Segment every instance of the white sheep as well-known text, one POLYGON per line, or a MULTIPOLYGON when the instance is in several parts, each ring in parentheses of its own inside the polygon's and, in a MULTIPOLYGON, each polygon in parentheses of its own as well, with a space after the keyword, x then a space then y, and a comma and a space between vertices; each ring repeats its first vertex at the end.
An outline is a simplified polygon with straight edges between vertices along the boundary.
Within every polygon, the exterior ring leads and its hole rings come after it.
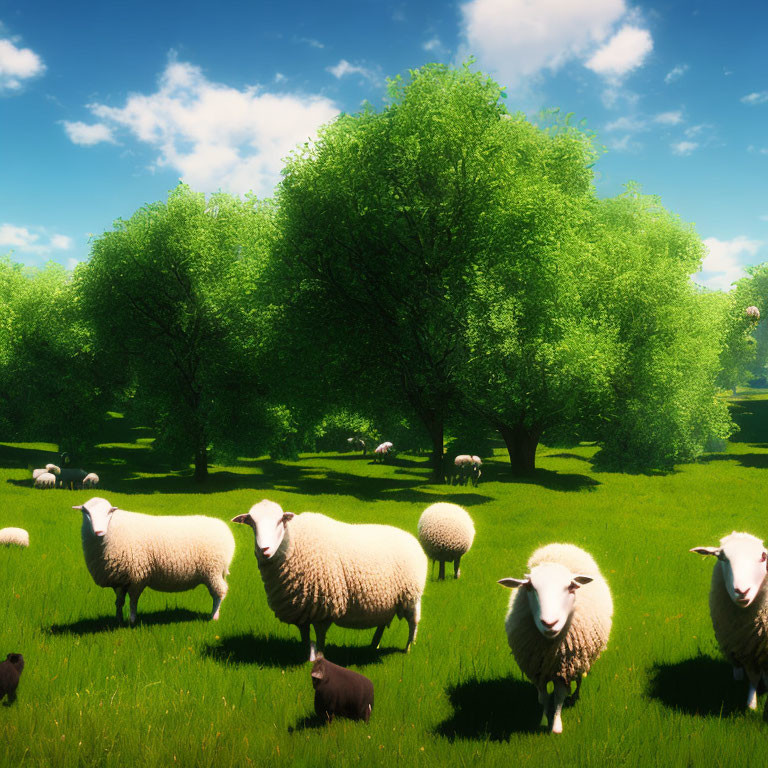
POLYGON ((511 588, 521 588, 511 597, 505 623, 509 644, 516 661, 523 672, 537 687, 539 701, 548 719, 550 730, 554 733, 562 733, 561 711, 572 682, 576 680, 576 689, 570 700, 578 698, 581 680, 607 644, 612 622, 613 607, 610 591, 593 558, 585 551, 573 545, 553 543, 540 548, 533 553, 527 564, 529 572, 524 579, 504 578, 498 583, 511 588), (547 683, 554 683, 552 698, 547 695, 547 683))
POLYGON ((83 489, 92 487, 98 485, 99 481, 99 476, 94 473, 89 473, 83 478, 82 485, 83 489))
POLYGON ((450 480, 452 485, 457 484, 464 485, 470 473, 472 465, 472 456, 467 454, 456 455, 453 464, 452 474, 450 480))
POLYGON ((84 514, 81 533, 86 566, 97 586, 114 588, 116 595, 116 615, 118 622, 122 621, 126 592, 130 599, 130 624, 136 623, 138 599, 145 588, 168 592, 186 591, 204 583, 213 599, 212 620, 218 620, 221 603, 227 592, 226 576, 235 550, 234 538, 226 523, 215 518, 200 516, 155 516, 125 511, 111 505, 106 499, 95 497, 81 505, 73 506, 84 514))
POLYGON ((372 643, 373 648, 378 647, 385 629, 395 616, 407 619, 409 629, 406 652, 416 637, 427 570, 427 560, 416 538, 401 529, 385 525, 343 523, 320 514, 308 512, 297 515, 285 511, 275 502, 264 500, 252 507, 248 513, 233 518, 233 522, 250 525, 254 529, 255 553, 266 591, 268 604, 280 621, 297 625, 310 660, 314 660, 316 651, 324 648, 326 634, 331 624, 357 629, 376 628, 372 643), (314 626, 317 643, 310 642, 310 625, 314 626))
POLYGON ((23 529, 14 527, 0 528, 0 545, 5 545, 7 546, 14 545, 22 547, 29 547, 29 535, 27 531, 23 529))
POLYGON ((718 559, 713 569, 709 598, 709 607, 715 635, 722 652, 734 669, 734 679, 741 680, 746 672, 749 681, 748 708, 757 709, 757 688, 762 675, 768 676, 768 583, 765 579, 768 554, 761 540, 747 533, 733 532, 721 539, 719 547, 695 547, 689 551, 704 555, 715 555, 718 559))
POLYGON ((51 463, 47 464, 46 465, 45 470, 55 475, 59 475, 61 473, 61 469, 56 465, 51 463))
POLYGON ((43 472, 42 474, 38 475, 34 482, 34 487, 44 489, 47 488, 54 488, 56 483, 56 476, 49 472, 43 472))
POLYGON ((390 452, 392 452, 394 447, 392 442, 387 441, 380 444, 374 451, 374 462, 378 461, 383 463, 390 452))
POLYGON ((428 558, 439 563, 438 581, 445 579, 445 563, 450 560, 454 565, 454 576, 457 580, 460 575, 460 561, 462 556, 468 552, 473 542, 475 531, 472 519, 463 508, 455 504, 444 502, 439 502, 426 507, 418 522, 418 538, 428 558))
POLYGON ((44 468, 37 468, 39 469, 34 469, 32 473, 32 477, 33 481, 37 479, 38 476, 42 474, 47 472, 48 470, 44 468))

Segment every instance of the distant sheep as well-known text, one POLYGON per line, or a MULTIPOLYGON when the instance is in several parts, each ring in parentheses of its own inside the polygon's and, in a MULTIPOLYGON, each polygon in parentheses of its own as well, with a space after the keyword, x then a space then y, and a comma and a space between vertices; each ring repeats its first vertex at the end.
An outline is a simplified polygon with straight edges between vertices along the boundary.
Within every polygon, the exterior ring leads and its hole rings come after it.
POLYGON ((29 535, 27 531, 23 529, 14 527, 8 527, 6 528, 0 529, 0 545, 25 547, 29 547, 29 535))
POLYGON ((255 553, 266 591, 268 604, 280 621, 298 626, 311 662, 315 659, 316 649, 323 650, 327 631, 332 624, 357 629, 376 628, 371 647, 377 648, 385 629, 395 616, 408 620, 409 631, 406 652, 416 637, 427 570, 427 559, 415 537, 394 526, 344 523, 320 514, 306 512, 299 515, 284 511, 276 502, 264 500, 252 507, 248 513, 233 518, 233 522, 250 525, 254 531, 255 553), (314 626, 317 645, 310 641, 310 625, 314 626))
POLYGON ((33 481, 37 479, 38 476, 47 472, 49 471, 45 468, 37 468, 39 469, 34 469, 32 473, 32 477, 33 481))
POLYGON ((351 450, 361 450, 363 455, 365 455, 367 447, 365 442, 362 438, 351 437, 346 440, 351 450))
POLYGON ((221 603, 227 592, 226 576, 234 553, 235 545, 232 533, 224 522, 215 518, 200 516, 156 516, 125 511, 111 505, 106 499, 94 497, 84 504, 72 507, 82 511, 83 519, 81 533, 86 566, 97 586, 113 588, 116 594, 116 619, 121 623, 126 594, 130 597, 130 624, 136 623, 138 599, 145 588, 166 592, 186 591, 204 583, 213 599, 212 620, 218 620, 221 603))
POLYGON ((768 590, 765 579, 768 554, 761 540, 747 533, 734 532, 721 539, 719 547, 695 547, 689 551, 704 555, 713 555, 718 558, 713 569, 709 598, 709 606, 715 636, 723 654, 734 669, 734 679, 741 680, 746 672, 749 683, 747 706, 751 709, 757 709, 757 689, 762 677, 768 675, 768 590))
POLYGON ((455 457, 451 470, 450 476, 445 480, 453 485, 466 485, 467 481, 470 481, 475 488, 479 483, 481 472, 482 461, 480 457, 475 455, 461 454, 455 457))
POLYGON ((383 463, 386 459, 387 456, 394 452, 394 447, 392 442, 387 441, 380 444, 374 451, 374 462, 383 463))
POLYGON ((34 482, 34 487, 44 489, 47 488, 54 488, 56 483, 56 476, 49 472, 43 472, 42 474, 38 475, 34 482))
POLYGON ((363 675, 330 662, 320 652, 314 661, 311 673, 312 682, 315 692, 314 704, 316 715, 330 723, 336 715, 356 720, 369 721, 372 711, 374 696, 373 682, 363 675))
POLYGON ((99 484, 99 476, 94 473, 89 473, 83 478, 82 485, 83 488, 91 488, 99 484))
POLYGON ((475 531, 472 519, 462 507, 452 503, 438 502, 425 509, 418 522, 418 538, 428 558, 439 563, 438 581, 445 578, 445 561, 454 562, 454 578, 459 579, 461 557, 468 552, 473 542, 475 531))
POLYGON ((524 579, 504 578, 498 583, 518 590, 511 597, 505 623, 509 644, 516 661, 523 672, 537 687, 539 700, 549 721, 550 730, 554 733, 562 733, 561 711, 573 681, 577 687, 570 700, 578 698, 581 680, 606 646, 612 623, 613 606, 610 591, 593 558, 585 551, 573 545, 553 543, 534 551, 527 565, 529 572, 524 579), (552 699, 547 694, 548 682, 555 684, 552 699))
POLYGON ((67 488, 73 490, 78 488, 82 488, 83 481, 88 474, 84 469, 66 468, 61 470, 57 473, 56 480, 56 486, 59 488, 67 488))

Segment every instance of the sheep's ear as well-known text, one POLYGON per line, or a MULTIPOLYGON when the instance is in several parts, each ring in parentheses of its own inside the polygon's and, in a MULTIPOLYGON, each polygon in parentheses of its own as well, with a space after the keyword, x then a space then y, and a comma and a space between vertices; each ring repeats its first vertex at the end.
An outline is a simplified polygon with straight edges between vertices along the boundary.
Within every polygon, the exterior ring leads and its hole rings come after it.
POLYGON ((231 522, 252 525, 252 519, 249 513, 245 514, 242 514, 232 518, 231 522))
POLYGON ((526 587, 531 583, 529 578, 521 580, 522 579, 508 578, 504 578, 497 581, 497 583, 509 588, 515 588, 526 587))
POLYGON ((594 579, 592 577, 584 575, 574 575, 571 582, 569 586, 569 591, 574 591, 581 586, 591 583, 594 579))
POLYGON ((109 514, 113 514, 116 510, 117 512, 118 508, 114 506, 112 507, 111 507, 108 513, 109 514))
POLYGON ((291 520, 295 517, 295 514, 291 512, 285 512, 283 513, 282 522, 286 523, 291 520))
POLYGON ((719 556, 721 552, 721 548, 715 547, 696 547, 689 550, 690 552, 699 554, 704 555, 708 555, 719 556))
POLYGON ((83 505, 75 505, 71 507, 73 508, 72 509, 78 510, 82 510, 83 509, 83 505))

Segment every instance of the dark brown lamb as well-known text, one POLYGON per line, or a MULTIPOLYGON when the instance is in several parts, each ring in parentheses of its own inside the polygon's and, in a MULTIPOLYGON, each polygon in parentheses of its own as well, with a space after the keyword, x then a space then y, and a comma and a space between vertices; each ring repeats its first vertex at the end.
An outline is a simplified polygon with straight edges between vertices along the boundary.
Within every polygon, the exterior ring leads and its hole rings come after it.
POLYGON ((368 722, 372 711, 374 694, 372 681, 363 675, 330 662, 319 654, 313 664, 311 675, 315 693, 315 713, 330 723, 335 715, 368 722))
POLYGON ((7 695, 9 704, 16 699, 16 691, 24 665, 23 655, 16 653, 10 653, 4 662, 0 663, 0 701, 7 695))

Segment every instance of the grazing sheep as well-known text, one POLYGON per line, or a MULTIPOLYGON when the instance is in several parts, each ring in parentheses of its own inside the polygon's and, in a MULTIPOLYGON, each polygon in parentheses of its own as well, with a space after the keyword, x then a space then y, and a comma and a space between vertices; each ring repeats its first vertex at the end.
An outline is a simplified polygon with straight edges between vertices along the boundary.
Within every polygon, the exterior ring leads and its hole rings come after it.
POLYGON ((86 565, 97 586, 114 588, 116 595, 116 619, 121 623, 126 594, 130 597, 130 623, 136 623, 138 599, 145 588, 166 592, 186 591, 204 583, 213 599, 212 620, 218 620, 221 603, 227 592, 226 576, 236 547, 231 531, 223 521, 206 516, 155 516, 125 511, 111 505, 106 499, 94 497, 84 504, 72 507, 83 512, 81 535, 86 565))
POLYGON ((14 545, 22 547, 29 547, 29 535, 27 531, 23 529, 14 527, 0 528, 0 545, 5 545, 7 546, 14 545))
POLYGON ((392 442, 387 441, 380 444, 374 451, 374 462, 378 462, 383 463, 386 459, 389 454, 394 452, 394 447, 392 442))
POLYGON ((452 503, 438 502, 426 508, 418 521, 418 538, 429 559, 439 562, 439 571, 438 580, 444 580, 446 560, 454 563, 454 576, 457 580, 460 575, 460 561, 462 556, 468 552, 474 539, 475 531, 472 519, 462 507, 452 503))
POLYGON ((355 720, 363 720, 367 723, 371 716, 374 697, 373 682, 363 675, 335 664, 325 659, 322 653, 318 653, 313 665, 311 673, 312 682, 315 692, 314 704, 316 715, 330 722, 335 715, 355 720))
POLYGON ((88 473, 84 479, 83 477, 82 486, 84 488, 91 488, 99 484, 99 476, 94 473, 88 473))
POLYGON ((50 464, 46 464, 45 470, 49 472, 58 475, 61 471, 59 467, 55 464, 49 463, 50 464))
POLYGON ((765 578, 768 554, 761 540, 747 533, 734 532, 721 539, 719 547, 695 547, 689 551, 704 555, 715 555, 718 559, 713 569, 709 598, 709 607, 715 635, 722 652, 734 669, 734 679, 742 680, 745 670, 749 681, 747 704, 749 709, 757 709, 757 689, 762 676, 768 676, 768 583, 765 578))
POLYGON ((10 703, 14 702, 16 698, 16 692, 24 666, 24 660, 22 654, 16 653, 9 653, 6 658, 0 665, 0 700, 7 696, 7 702, 10 703))
POLYGON ((409 649, 416 636, 427 572, 427 559, 415 537, 391 525, 347 524, 316 513, 305 512, 299 515, 284 511, 276 502, 264 500, 252 507, 248 513, 233 518, 233 522, 250 525, 254 531, 256 556, 270 607, 280 621, 298 626, 311 662, 315 657, 316 648, 323 651, 327 631, 333 622, 343 627, 361 629, 376 627, 371 646, 377 648, 385 629, 395 616, 408 620, 409 635, 405 650, 409 649), (317 645, 310 640, 310 625, 314 626, 317 645))
POLYGON ((34 469, 32 473, 32 477, 33 481, 37 479, 38 476, 47 472, 49 471, 45 468, 37 468, 39 469, 34 469))
POLYGON ((54 488, 56 483, 56 476, 52 473, 48 472, 44 472, 38 476, 34 482, 34 487, 43 489, 48 488, 54 488))
POLYGON ((570 689, 571 682, 576 681, 576 689, 571 698, 572 702, 578 698, 581 680, 606 646, 612 623, 613 606, 610 591, 593 558, 585 551, 573 545, 553 543, 534 551, 527 565, 529 572, 524 579, 504 578, 498 583, 519 590, 511 597, 505 623, 509 644, 516 661, 524 673, 537 687, 539 700, 548 719, 550 730, 554 733, 562 733, 561 709, 570 689), (547 693, 547 684, 551 681, 555 685, 551 700, 547 693))
POLYGON ((81 488, 84 480, 88 473, 82 469, 67 468, 59 470, 56 476, 56 486, 59 488, 67 488, 71 490, 81 488))
POLYGON ((472 456, 464 454, 455 457, 453 464, 452 473, 450 480, 451 485, 465 485, 470 474, 473 462, 472 456))

